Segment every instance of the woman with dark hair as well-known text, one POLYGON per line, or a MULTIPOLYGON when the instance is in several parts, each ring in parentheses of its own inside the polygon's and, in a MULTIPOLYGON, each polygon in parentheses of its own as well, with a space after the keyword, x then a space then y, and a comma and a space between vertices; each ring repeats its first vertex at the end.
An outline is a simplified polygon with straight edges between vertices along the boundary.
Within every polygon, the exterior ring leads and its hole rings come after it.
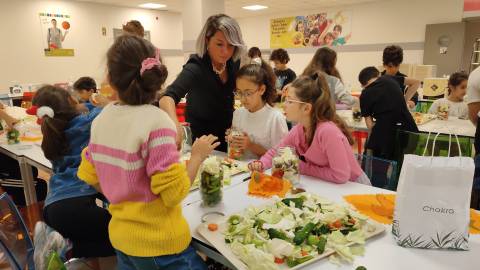
POLYGON ((327 47, 322 47, 317 50, 312 59, 308 65, 304 70, 302 75, 310 76, 320 71, 326 73, 326 79, 330 90, 331 96, 334 102, 339 102, 345 104, 349 106, 353 106, 358 100, 349 93, 345 88, 343 84, 342 79, 338 70, 336 67, 337 58, 337 54, 334 50, 327 47))
POLYGON ((226 152, 225 132, 231 126, 234 108, 234 98, 233 91, 235 87, 235 76, 239 68, 240 58, 245 51, 245 47, 240 28, 236 20, 224 14, 209 16, 197 40, 196 47, 196 54, 191 55, 181 72, 173 83, 167 87, 166 92, 159 102, 160 108, 167 112, 177 125, 178 132, 177 137, 177 144, 180 144, 183 130, 177 119, 175 105, 187 95, 186 121, 190 123, 193 139, 211 134, 219 138, 221 144, 217 150, 226 152))

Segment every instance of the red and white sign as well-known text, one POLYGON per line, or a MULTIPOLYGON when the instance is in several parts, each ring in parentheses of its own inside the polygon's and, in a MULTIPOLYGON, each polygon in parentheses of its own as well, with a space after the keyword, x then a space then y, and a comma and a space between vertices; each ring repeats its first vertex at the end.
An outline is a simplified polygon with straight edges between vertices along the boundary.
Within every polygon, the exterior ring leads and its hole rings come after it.
POLYGON ((480 0, 464 0, 464 17, 475 17, 480 16, 480 0))

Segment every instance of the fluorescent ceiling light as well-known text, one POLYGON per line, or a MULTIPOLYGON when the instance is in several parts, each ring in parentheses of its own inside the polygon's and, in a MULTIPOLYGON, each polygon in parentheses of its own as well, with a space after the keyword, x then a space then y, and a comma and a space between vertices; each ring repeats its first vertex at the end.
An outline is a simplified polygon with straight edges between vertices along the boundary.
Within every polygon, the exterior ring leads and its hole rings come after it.
POLYGON ((243 9, 252 10, 250 11, 255 11, 264 9, 268 8, 267 6, 259 5, 249 5, 251 6, 246 6, 242 7, 243 9))
POLYGON ((163 4, 153 3, 143 3, 145 4, 141 4, 138 6, 142 8, 153 9, 157 9, 164 8, 167 6, 163 4))

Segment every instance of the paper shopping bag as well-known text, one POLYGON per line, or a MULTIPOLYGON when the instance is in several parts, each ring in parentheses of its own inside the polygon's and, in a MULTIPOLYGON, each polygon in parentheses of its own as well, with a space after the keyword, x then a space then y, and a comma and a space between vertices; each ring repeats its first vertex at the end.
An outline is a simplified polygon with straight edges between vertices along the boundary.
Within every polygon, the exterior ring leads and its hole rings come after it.
POLYGON ((433 249, 445 248, 463 250, 468 250, 469 226, 469 206, 475 166, 472 158, 466 157, 428 157, 413 155, 405 155, 397 189, 396 204, 392 232, 396 241, 400 246, 433 249))

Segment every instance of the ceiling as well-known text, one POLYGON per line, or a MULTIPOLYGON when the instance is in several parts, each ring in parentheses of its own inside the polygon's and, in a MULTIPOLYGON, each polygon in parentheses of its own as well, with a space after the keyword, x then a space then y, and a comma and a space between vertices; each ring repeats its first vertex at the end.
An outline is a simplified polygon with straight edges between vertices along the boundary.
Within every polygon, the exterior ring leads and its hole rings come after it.
MULTIPOLYGON (((237 18, 270 14, 289 12, 293 10, 306 10, 330 7, 354 4, 379 1, 388 1, 386 0, 225 0, 225 9, 227 14, 237 18), (268 9, 257 11, 250 11, 242 9, 243 6, 252 5, 254 4, 268 6, 268 9)), ((167 5, 166 10, 174 12, 182 12, 182 0, 71 0, 75 1, 99 3, 103 4, 138 8, 138 4, 149 3, 158 3, 167 5)))

